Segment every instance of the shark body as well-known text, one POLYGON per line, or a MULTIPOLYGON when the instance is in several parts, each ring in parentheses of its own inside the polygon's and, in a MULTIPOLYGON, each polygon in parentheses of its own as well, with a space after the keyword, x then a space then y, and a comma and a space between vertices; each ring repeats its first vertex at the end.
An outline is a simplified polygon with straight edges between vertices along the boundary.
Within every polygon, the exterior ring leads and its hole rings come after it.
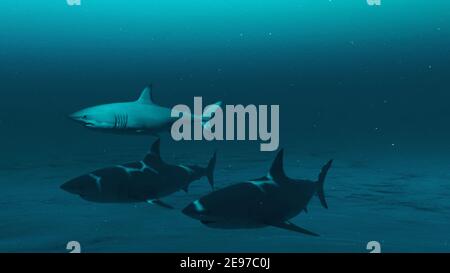
POLYGON ((212 188, 214 182, 213 175, 216 159, 216 153, 213 157, 206 168, 193 165, 175 165, 169 164, 163 161, 160 156, 160 141, 159 139, 152 145, 151 152, 141 161, 133 162, 109 167, 97 170, 70 180, 62 185, 61 189, 72 194, 79 195, 82 199, 93 202, 104 203, 129 203, 146 202, 160 205, 164 207, 171 208, 171 206, 162 202, 160 198, 167 196, 177 191, 182 190, 187 192, 190 184, 204 176, 206 176, 212 188))
POLYGON ((323 188, 325 177, 332 163, 331 159, 323 168, 317 181, 293 179, 287 177, 283 169, 283 150, 281 150, 275 159, 268 175, 226 187, 222 189, 212 192, 188 205, 182 212, 192 218, 199 220, 203 224, 211 228, 236 229, 258 228, 272 226, 289 230, 309 235, 317 236, 319 235, 300 227, 289 221, 299 214, 303 211, 307 212, 307 206, 313 196, 317 194, 323 207, 328 208, 327 204, 325 200, 323 188))
MULTIPOLYGON (((152 89, 149 85, 142 92, 139 98, 135 101, 105 104, 89 107, 76 112, 69 116, 71 119, 81 124, 87 128, 110 133, 129 134, 147 134, 157 136, 159 133, 169 131, 172 125, 179 118, 170 116, 172 109, 158 105, 154 102, 152 94, 152 89)), ((211 117, 206 117, 190 115, 188 116, 194 120, 198 120, 204 123, 211 117)), ((214 104, 218 109, 222 102, 218 102, 214 104)), ((210 111, 215 111, 214 106, 210 111)))

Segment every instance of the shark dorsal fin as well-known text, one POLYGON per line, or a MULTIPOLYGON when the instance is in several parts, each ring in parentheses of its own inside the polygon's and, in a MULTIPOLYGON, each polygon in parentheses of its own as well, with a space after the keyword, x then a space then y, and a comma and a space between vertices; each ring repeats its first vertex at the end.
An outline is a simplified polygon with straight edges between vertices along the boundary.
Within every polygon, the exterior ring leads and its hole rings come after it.
POLYGON ((150 85, 146 87, 145 88, 142 92, 137 102, 145 104, 154 104, 152 93, 152 85, 150 85))
POLYGON ((144 162, 151 165, 157 165, 162 163, 162 160, 160 154, 160 139, 157 139, 152 145, 150 152, 148 153, 144 159, 144 162))
POLYGON ((287 179, 287 177, 284 171, 283 164, 283 155, 284 151, 282 148, 278 153, 276 157, 273 162, 269 172, 268 176, 276 182, 278 182, 283 181, 287 179))

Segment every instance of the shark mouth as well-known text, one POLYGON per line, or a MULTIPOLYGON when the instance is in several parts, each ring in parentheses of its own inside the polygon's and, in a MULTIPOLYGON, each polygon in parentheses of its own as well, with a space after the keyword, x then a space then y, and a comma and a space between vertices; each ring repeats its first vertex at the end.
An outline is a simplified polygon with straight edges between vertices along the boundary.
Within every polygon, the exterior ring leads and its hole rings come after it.
POLYGON ((68 117, 70 118, 70 119, 86 127, 95 127, 95 124, 91 122, 80 116, 72 115, 68 117))

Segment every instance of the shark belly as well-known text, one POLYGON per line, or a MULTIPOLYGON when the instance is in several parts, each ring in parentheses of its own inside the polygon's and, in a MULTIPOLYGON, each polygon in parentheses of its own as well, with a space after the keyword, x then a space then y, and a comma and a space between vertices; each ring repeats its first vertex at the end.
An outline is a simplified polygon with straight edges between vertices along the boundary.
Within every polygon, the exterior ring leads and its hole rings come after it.
POLYGON ((312 198, 316 193, 316 187, 314 183, 304 182, 302 183, 298 182, 298 184, 294 184, 286 187, 284 194, 284 201, 288 207, 285 211, 285 219, 286 221, 295 217, 301 213, 307 211, 307 207, 312 198))
POLYGON ((194 202, 194 209, 198 211, 195 215, 189 215, 199 220, 204 224, 210 227, 231 229, 236 228, 255 228, 267 226, 269 222, 280 221, 286 217, 285 213, 286 209, 285 203, 279 201, 282 199, 278 197, 276 186, 270 185, 264 187, 266 191, 262 191, 260 185, 257 186, 252 183, 240 183, 212 193, 194 202), (198 208, 195 208, 196 203, 198 208))

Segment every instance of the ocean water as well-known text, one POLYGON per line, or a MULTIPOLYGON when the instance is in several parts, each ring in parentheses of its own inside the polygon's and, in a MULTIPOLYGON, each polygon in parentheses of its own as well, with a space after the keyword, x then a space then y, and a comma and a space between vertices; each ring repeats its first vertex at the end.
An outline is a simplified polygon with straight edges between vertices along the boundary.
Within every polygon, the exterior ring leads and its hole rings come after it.
MULTIPOLYGON (((383 252, 448 252, 450 220, 450 2, 442 0, 381 0, 381 6, 369 6, 365 0, 207 1, 81 0, 81 6, 68 6, 65 0, 2 0, 0 7, 0 252, 66 252, 67 241, 79 241, 84 252, 365 252, 368 241, 379 241, 383 252), (181 209, 191 201, 211 191, 205 179, 194 183, 188 194, 180 192, 163 199, 177 209, 169 210, 145 204, 98 204, 88 202, 62 191, 59 186, 67 180, 98 168, 142 159, 155 139, 151 136, 116 135, 93 132, 70 121, 66 115, 82 108, 103 103, 136 99, 143 87, 153 83, 154 97, 159 104, 169 107, 180 103, 192 105, 194 96, 202 96, 205 103, 221 100, 226 104, 280 104, 280 147, 286 148, 285 169, 290 177, 314 179, 327 159, 335 159, 324 186, 330 209, 323 209, 316 198, 312 200, 308 214, 300 214, 291 221, 320 235, 310 237, 270 227, 250 230, 224 230, 208 228, 182 214, 181 209)), ((176 142, 167 134, 162 136, 161 153, 167 162, 205 165, 217 148, 216 184, 218 188, 265 175, 276 152, 259 152, 259 142, 176 142)))

